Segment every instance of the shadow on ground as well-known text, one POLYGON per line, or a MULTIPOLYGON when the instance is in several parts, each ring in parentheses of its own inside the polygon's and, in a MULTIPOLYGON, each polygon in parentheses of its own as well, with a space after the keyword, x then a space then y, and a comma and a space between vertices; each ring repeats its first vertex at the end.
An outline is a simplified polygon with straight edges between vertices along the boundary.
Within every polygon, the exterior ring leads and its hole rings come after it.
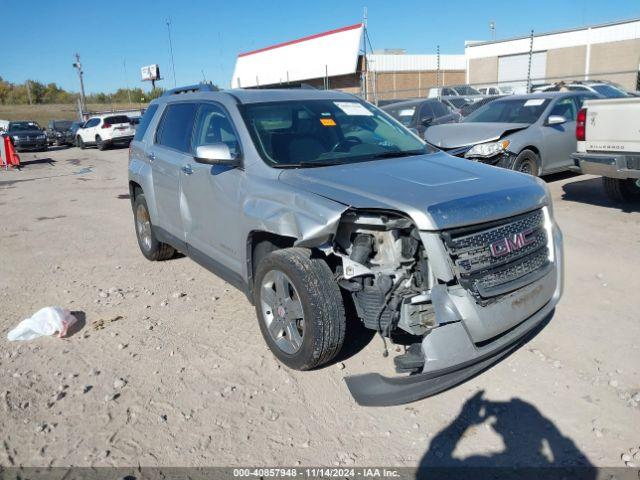
MULTIPOLYGON (((571 439, 561 433, 551 420, 545 417, 532 404, 517 398, 504 402, 484 399, 484 391, 480 391, 466 401, 457 417, 433 438, 419 465, 418 479, 439 480, 502 478, 529 479, 554 479, 559 478, 589 480, 596 478, 597 471, 571 439), (479 453, 462 458, 454 457, 454 451, 459 442, 467 435, 470 428, 483 425, 491 429, 503 440, 504 448, 501 452, 485 454, 479 453)), ((478 452, 484 450, 483 445, 477 445, 478 452)))
POLYGON ((562 199, 568 201, 583 203, 601 207, 618 209, 623 212, 627 213, 640 212, 640 202, 617 203, 610 199, 606 194, 603 187, 601 177, 591 178, 568 183, 562 186, 563 192, 562 199))
POLYGON ((38 165, 44 164, 48 164, 50 166, 54 166, 56 162, 56 161, 51 158, 47 157, 48 158, 40 158, 29 160, 21 160, 20 165, 21 168, 38 165))
POLYGON ((68 328, 66 336, 67 338, 72 336, 79 332, 83 329, 86 324, 86 313, 83 311, 71 311, 71 314, 76 318, 76 322, 74 323, 68 328))

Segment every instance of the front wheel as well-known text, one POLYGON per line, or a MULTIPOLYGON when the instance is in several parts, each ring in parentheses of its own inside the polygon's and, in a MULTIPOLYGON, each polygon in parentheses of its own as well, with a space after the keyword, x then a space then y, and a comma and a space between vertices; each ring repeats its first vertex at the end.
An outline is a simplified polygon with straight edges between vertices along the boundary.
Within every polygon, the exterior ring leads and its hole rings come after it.
POLYGON ((344 308, 340 290, 328 265, 323 259, 314 257, 311 250, 300 248, 288 248, 272 252, 261 261, 257 269, 254 290, 255 305, 262 335, 271 350, 280 361, 290 368, 298 370, 307 370, 324 364, 333 359, 340 350, 344 341, 346 322, 344 308))
POLYGON ((78 136, 76 140, 76 143, 79 148, 83 150, 87 147, 86 146, 82 138, 83 137, 78 136))
POLYGON ((517 156, 513 166, 513 170, 535 176, 540 176, 540 159, 538 155, 531 150, 526 149, 521 152, 517 156))
POLYGON ((618 202, 625 202, 640 201, 640 180, 632 179, 619 179, 606 177, 602 177, 603 186, 608 197, 612 200, 618 202))

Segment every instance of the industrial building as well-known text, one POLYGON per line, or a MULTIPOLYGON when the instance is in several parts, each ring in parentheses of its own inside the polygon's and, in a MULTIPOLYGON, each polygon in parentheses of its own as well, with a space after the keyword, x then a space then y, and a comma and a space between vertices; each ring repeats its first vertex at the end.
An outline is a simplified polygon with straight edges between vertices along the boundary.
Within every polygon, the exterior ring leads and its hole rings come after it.
POLYGON ((384 50, 364 53, 364 25, 360 23, 277 44, 238 55, 231 83, 232 87, 259 88, 306 84, 319 88, 338 89, 360 95, 370 101, 424 97, 432 87, 466 83, 476 86, 501 85, 513 87, 516 92, 523 93, 527 90, 527 83, 535 84, 559 81, 592 80, 607 80, 616 82, 631 90, 638 89, 640 58, 640 19, 631 20, 509 39, 481 42, 465 42, 464 55, 406 54, 404 50, 384 50))
POLYGON ((638 89, 638 72, 640 65, 640 19, 636 19, 587 27, 501 40, 482 42, 467 42, 465 48, 467 83, 477 85, 490 84, 509 85, 520 91, 526 90, 529 69, 532 84, 554 81, 581 80, 607 80, 616 82, 628 89, 634 90, 638 89), (529 56, 531 51, 531 63, 529 68, 529 56))
POLYGON ((238 55, 231 83, 234 88, 258 88, 305 84, 320 88, 334 88, 365 96, 368 100, 415 97, 427 94, 429 88, 444 84, 465 83, 465 55, 443 55, 439 57, 439 72, 437 55, 405 55, 403 50, 369 54, 365 58, 363 44, 363 24, 359 23, 270 46, 238 55))

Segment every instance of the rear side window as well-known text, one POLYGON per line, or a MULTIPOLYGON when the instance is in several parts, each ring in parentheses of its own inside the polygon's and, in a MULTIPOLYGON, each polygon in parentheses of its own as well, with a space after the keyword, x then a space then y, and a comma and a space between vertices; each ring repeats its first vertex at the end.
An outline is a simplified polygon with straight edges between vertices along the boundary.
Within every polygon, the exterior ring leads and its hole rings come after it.
POLYGON ((131 123, 130 122, 130 118, 124 115, 119 115, 117 116, 106 117, 104 120, 104 123, 113 124, 131 123))
POLYGON ((147 109, 140 120, 139 124, 136 131, 134 138, 135 141, 139 141, 143 138, 148 127, 158 108, 158 104, 153 104, 147 109))
POLYGON ((190 152, 190 145, 195 115, 198 105, 194 103, 175 103, 167 106, 166 110, 160 124, 156 138, 156 143, 186 153, 190 152))

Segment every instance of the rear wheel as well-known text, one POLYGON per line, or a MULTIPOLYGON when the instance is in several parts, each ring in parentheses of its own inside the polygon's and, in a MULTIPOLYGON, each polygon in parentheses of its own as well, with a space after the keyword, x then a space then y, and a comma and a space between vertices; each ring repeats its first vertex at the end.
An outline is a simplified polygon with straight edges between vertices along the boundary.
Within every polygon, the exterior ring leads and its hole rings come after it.
POLYGON ((609 198, 617 202, 623 202, 640 201, 640 180, 632 179, 619 179, 606 177, 602 177, 604 190, 609 198))
POLYGON ((288 367, 298 370, 307 370, 329 362, 340 350, 344 341, 346 322, 343 302, 339 288, 327 263, 322 259, 313 257, 311 250, 300 248, 288 248, 271 252, 258 265, 255 281, 255 303, 261 331, 266 342, 276 357, 288 367))
POLYGON ((103 141, 101 137, 99 135, 97 136, 96 137, 96 145, 98 149, 98 150, 102 151, 106 149, 107 148, 107 144, 103 141))
POLYGON ((521 152, 517 156, 513 166, 513 170, 535 176, 539 176, 540 172, 540 161, 539 157, 536 153, 531 150, 526 149, 521 152))
POLYGON ((153 231, 149 213, 144 194, 140 193, 136 195, 133 207, 134 213, 134 219, 137 239, 141 251, 148 260, 157 261, 166 260, 172 257, 175 253, 175 249, 169 245, 158 241, 153 231))

